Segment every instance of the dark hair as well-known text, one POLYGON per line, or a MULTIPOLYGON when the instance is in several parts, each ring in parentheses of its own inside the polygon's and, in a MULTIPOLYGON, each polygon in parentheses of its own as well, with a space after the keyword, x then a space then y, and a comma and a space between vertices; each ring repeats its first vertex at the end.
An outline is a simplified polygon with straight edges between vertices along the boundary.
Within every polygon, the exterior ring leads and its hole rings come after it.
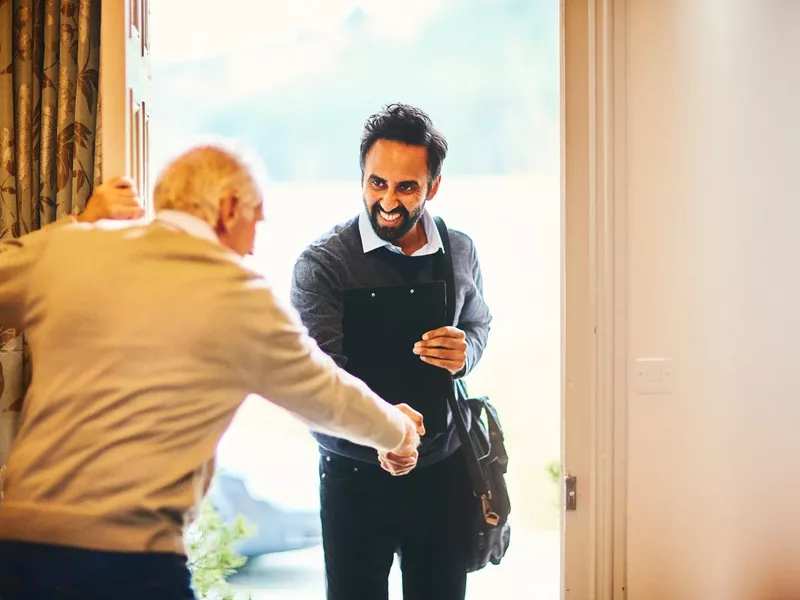
POLYGON ((409 145, 424 146, 427 150, 427 157, 429 180, 429 184, 441 174, 442 165, 446 156, 448 147, 444 136, 434 127, 431 119, 425 112, 418 108, 405 104, 397 103, 386 106, 382 111, 370 116, 365 125, 361 140, 360 151, 360 165, 363 176, 368 152, 377 140, 382 139, 401 142, 409 145))

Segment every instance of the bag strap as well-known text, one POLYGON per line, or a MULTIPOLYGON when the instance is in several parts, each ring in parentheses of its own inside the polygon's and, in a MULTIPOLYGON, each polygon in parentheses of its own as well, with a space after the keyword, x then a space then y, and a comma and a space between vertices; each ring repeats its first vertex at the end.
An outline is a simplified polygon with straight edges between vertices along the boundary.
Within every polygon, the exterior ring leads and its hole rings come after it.
POLYGON ((446 283, 446 317, 449 324, 455 325, 455 293, 454 272, 449 233, 448 229, 442 218, 437 216, 434 220, 442 242, 443 252, 441 263, 441 275, 444 279, 446 283))
MULTIPOLYGON (((464 416, 455 394, 455 379, 449 387, 448 400, 461 444, 465 455, 468 470, 475 497, 491 499, 491 494, 489 486, 481 468, 477 452, 470 436, 464 416)), ((434 219, 442 241, 444 252, 441 263, 446 286, 446 305, 447 323, 455 325, 455 285, 453 263, 448 230, 443 220, 439 216, 434 219)))

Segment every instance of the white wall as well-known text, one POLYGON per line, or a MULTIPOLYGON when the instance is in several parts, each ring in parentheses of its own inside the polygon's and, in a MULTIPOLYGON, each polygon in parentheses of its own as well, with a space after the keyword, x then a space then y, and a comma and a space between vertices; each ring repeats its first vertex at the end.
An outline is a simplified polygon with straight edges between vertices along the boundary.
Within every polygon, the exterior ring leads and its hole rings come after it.
POLYGON ((783 600, 800 596, 800 3, 795 0, 627 0, 627 104, 629 303, 629 357, 668 356, 675 360, 676 387, 673 396, 639 396, 631 385, 629 399, 628 548, 628 597, 633 600, 783 600))

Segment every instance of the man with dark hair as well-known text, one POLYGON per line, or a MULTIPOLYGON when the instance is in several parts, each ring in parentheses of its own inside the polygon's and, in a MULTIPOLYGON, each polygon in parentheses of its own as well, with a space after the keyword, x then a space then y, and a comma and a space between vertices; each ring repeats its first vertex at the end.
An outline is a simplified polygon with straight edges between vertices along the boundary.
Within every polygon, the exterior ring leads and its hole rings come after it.
POLYGON ((360 156, 364 210, 359 216, 337 226, 307 248, 295 264, 291 298, 311 336, 336 362, 391 402, 406 402, 424 414, 427 432, 416 456, 402 458, 386 452, 379 453, 335 437, 315 434, 321 451, 320 492, 328 600, 380 600, 388 598, 388 577, 396 552, 400 556, 405 600, 463 600, 466 592, 466 552, 470 546, 475 502, 447 397, 454 380, 468 374, 480 360, 488 336, 491 317, 483 298, 481 273, 473 241, 460 231, 448 230, 455 281, 455 325, 446 322, 442 237, 425 206, 437 193, 448 144, 423 111, 409 105, 393 104, 368 119, 362 136, 360 156))

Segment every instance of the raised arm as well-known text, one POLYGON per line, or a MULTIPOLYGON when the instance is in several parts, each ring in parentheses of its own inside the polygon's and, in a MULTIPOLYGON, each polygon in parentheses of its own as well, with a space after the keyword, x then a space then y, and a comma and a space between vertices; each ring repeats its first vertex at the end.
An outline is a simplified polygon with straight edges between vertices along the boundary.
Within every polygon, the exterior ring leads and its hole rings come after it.
POLYGON ((266 287, 254 290, 254 284, 241 294, 244 305, 239 333, 240 341, 236 344, 242 355, 241 375, 247 379, 251 391, 282 407, 304 421, 313 429, 383 451, 391 451, 408 454, 414 451, 419 442, 418 434, 422 427, 421 416, 408 417, 409 410, 391 405, 373 393, 364 383, 345 372, 309 337, 305 328, 287 311, 280 306, 274 296, 266 287))

